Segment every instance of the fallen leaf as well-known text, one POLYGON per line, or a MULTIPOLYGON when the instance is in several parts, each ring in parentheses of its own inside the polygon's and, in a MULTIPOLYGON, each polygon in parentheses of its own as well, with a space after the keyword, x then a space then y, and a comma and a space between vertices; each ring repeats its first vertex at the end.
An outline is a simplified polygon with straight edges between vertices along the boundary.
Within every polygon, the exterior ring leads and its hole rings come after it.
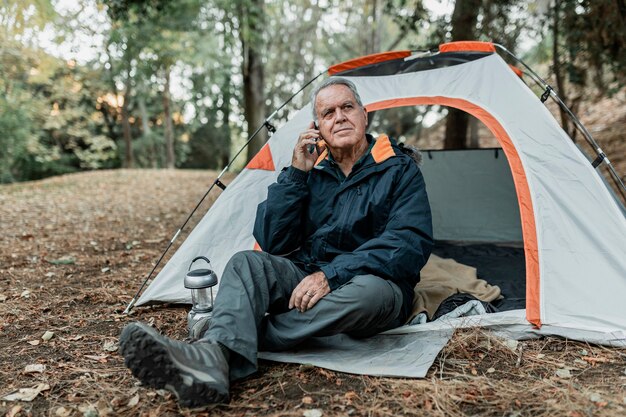
POLYGON ((33 388, 21 388, 14 392, 1 398, 7 401, 24 401, 29 402, 33 400, 42 392, 50 389, 50 385, 42 383, 33 388))
POLYGON ((31 345, 36 346, 40 344, 40 341, 38 340, 30 340, 32 341, 27 341, 27 343, 31 345))
POLYGON ((127 407, 131 408, 135 406, 139 403, 139 394, 137 394, 129 400, 127 404, 127 407))
POLYGON ((25 367, 25 368, 23 372, 24 374, 35 373, 42 373, 44 372, 46 368, 44 364, 30 364, 25 367))
POLYGON ((49 278, 56 275, 56 273, 52 272, 48 272, 44 275, 49 278))
POLYGON ((599 403, 603 401, 602 397, 597 393, 591 393, 589 396, 590 401, 594 402, 595 403, 599 403))
POLYGON ((65 256, 58 259, 52 260, 46 260, 48 263, 56 265, 68 265, 75 264, 76 261, 75 258, 69 256, 65 256))
POLYGON ((11 409, 6 415, 6 417, 14 417, 22 410, 22 406, 20 405, 16 405, 11 408, 11 409))
POLYGON ((166 239, 162 238, 157 238, 159 239, 148 239, 144 240, 145 243, 152 244, 163 242, 166 239))
POLYGON ((3 294, 0 294, 0 302, 3 302, 7 300, 7 296, 3 294))
POLYGON ((608 363, 613 362, 609 359, 604 357, 595 357, 585 356, 581 358, 583 359, 582 360, 589 362, 590 364, 601 363, 608 363))
POLYGON ((354 400, 352 399, 358 398, 358 394, 354 391, 349 391, 344 394, 344 397, 349 400, 354 400))
POLYGON ((29 298, 30 296, 30 292, 31 294, 30 290, 25 290, 21 293, 20 297, 23 298, 29 298))
POLYGON ((556 371, 556 375, 559 377, 564 379, 571 378, 572 375, 571 374, 570 370, 566 368, 562 369, 557 369, 556 371))
POLYGON ((310 405, 311 404, 314 402, 312 397, 308 396, 306 396, 302 398, 302 403, 310 405))
POLYGON ((41 338, 41 339, 45 341, 49 341, 54 335, 54 332, 50 331, 46 331, 41 338))
POLYGON ((100 355, 84 355, 84 357, 92 360, 104 363, 108 362, 107 361, 108 355, 104 354, 100 355))
POLYGON ((89 404, 82 404, 78 407, 79 411, 83 414, 83 417, 98 417, 98 412, 93 405, 89 404))
POLYGON ((539 359, 541 359, 545 357, 546 355, 542 353, 538 353, 540 354, 537 354, 536 358, 539 359))
POLYGON ((105 273, 111 270, 110 269, 109 267, 104 267, 106 268, 102 268, 101 271, 103 273, 105 273))
POLYGON ((318 409, 311 409, 304 411, 303 416, 306 417, 321 417, 323 414, 322 410, 318 409))
POLYGON ((117 351, 119 347, 117 343, 113 341, 106 341, 103 346, 103 350, 107 351, 108 352, 115 352, 117 351))
POLYGON ((61 406, 62 407, 57 408, 55 412, 55 415, 61 417, 66 417, 72 414, 72 410, 61 406))
POLYGON ((113 415, 113 410, 110 406, 106 400, 101 398, 97 403, 96 406, 97 415, 100 417, 104 417, 106 416, 113 415))
POLYGON ((503 342, 503 344, 511 350, 511 351, 516 352, 519 343, 517 340, 511 339, 505 339, 503 342))
POLYGON ((433 407, 432 408, 432 403, 429 399, 425 399, 424 402, 424 409, 428 411, 431 411, 433 407))
POLYGON ((162 397, 165 397, 170 395, 171 394, 170 391, 163 389, 158 389, 157 391, 156 389, 156 394, 162 397))
POLYGON ((495 368, 492 367, 486 370, 488 371, 485 372, 490 373, 494 373, 496 371, 495 368))

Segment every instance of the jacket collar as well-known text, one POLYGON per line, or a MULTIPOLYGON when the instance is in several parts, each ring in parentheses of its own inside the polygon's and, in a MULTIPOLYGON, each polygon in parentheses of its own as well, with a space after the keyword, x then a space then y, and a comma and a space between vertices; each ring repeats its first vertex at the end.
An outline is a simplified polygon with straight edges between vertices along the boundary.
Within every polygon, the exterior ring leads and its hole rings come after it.
MULTIPOLYGON (((375 141, 371 135, 367 134, 368 142, 374 141, 373 146, 370 145, 368 152, 356 163, 365 163, 365 159, 369 155, 371 155, 375 163, 379 164, 396 155, 388 136, 384 134, 379 135, 375 141)), ((319 165, 323 162, 326 161, 322 166, 327 166, 332 159, 332 155, 330 155, 328 147, 327 146, 318 158, 315 165, 319 165)), ((319 142, 319 146, 325 146, 325 142, 323 141, 319 142)))

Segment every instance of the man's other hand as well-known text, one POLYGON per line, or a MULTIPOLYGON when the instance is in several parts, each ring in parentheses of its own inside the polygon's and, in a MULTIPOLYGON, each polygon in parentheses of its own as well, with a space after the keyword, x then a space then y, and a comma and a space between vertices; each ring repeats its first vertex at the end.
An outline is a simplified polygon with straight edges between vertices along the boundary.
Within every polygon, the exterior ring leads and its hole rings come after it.
POLYGON ((291 309, 295 307, 299 312, 304 312, 310 309, 322 298, 330 292, 330 289, 328 281, 325 275, 321 270, 305 277, 293 291, 289 303, 289 308, 291 309))

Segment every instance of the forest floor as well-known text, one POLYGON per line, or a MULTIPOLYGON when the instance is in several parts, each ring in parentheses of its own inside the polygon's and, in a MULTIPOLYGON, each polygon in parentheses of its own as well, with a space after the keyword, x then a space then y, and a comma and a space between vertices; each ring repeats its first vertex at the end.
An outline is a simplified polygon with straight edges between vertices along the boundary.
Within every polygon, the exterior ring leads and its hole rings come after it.
MULTIPOLYGON (((10 416, 258 416, 377 416, 426 415, 551 416, 626 415, 626 351, 556 338, 521 341, 514 348, 484 330, 459 330, 439 356, 424 380, 349 375, 310 366, 261 361, 258 375, 233 384, 231 403, 193 410, 179 408, 170 392, 143 388, 125 367, 117 350, 119 333, 126 323, 137 320, 150 323, 165 334, 182 340, 186 335, 186 308, 168 306, 136 308, 130 316, 121 314, 172 235, 215 177, 214 171, 119 170, 75 174, 34 182, 0 186, 0 414, 10 416)), ((213 200, 204 203, 200 211, 204 213, 213 200)))

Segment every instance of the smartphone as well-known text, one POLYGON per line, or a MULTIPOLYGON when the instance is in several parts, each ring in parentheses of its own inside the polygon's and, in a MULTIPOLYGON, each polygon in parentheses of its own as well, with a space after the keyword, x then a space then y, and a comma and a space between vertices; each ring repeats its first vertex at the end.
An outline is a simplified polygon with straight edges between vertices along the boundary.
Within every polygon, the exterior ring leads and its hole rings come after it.
MULTIPOLYGON (((316 146, 315 144, 310 144, 308 148, 309 153, 312 154, 315 152, 316 146)), ((319 130, 319 128, 316 122, 315 121, 313 122, 315 130, 319 130)))

